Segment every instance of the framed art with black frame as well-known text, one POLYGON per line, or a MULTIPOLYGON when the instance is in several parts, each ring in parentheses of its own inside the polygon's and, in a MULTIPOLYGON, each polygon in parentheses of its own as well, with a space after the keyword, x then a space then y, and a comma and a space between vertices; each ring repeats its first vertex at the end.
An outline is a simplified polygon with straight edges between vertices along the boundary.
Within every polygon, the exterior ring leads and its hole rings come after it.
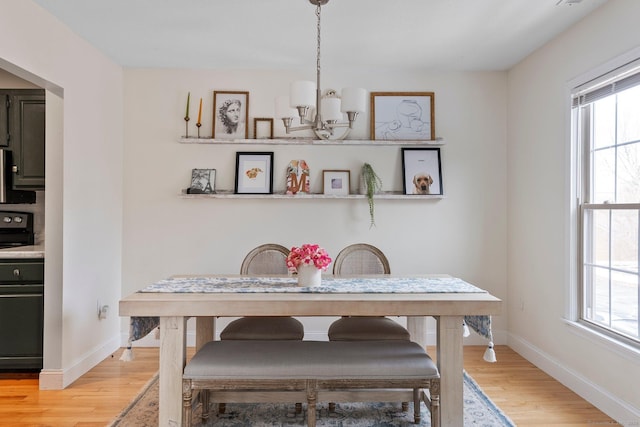
POLYGON ((433 92, 371 92, 371 116, 370 131, 372 140, 435 140, 435 119, 434 108, 435 104, 433 92))
POLYGON ((403 183, 403 191, 405 195, 443 195, 442 174, 440 148, 408 148, 404 147, 402 151, 403 183))
POLYGON ((273 194, 273 164, 274 152, 236 152, 235 194, 273 194))
POLYGON ((248 126, 249 92, 243 91, 214 91, 213 122, 213 139, 248 139, 248 126))

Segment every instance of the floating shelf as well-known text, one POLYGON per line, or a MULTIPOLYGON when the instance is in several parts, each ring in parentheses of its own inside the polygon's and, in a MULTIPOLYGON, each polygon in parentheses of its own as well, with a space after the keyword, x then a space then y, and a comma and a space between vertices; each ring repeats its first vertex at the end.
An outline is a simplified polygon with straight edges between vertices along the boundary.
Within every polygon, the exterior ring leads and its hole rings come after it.
POLYGON ((250 144, 259 145, 298 145, 339 146, 361 145, 372 146, 423 146, 444 145, 445 141, 442 137, 434 140, 371 140, 322 140, 298 138, 258 139, 234 139, 230 140, 224 139, 200 138, 192 137, 186 138, 182 137, 178 141, 183 144, 204 144, 227 145, 246 145, 250 144))
MULTIPOLYGON (((302 194, 290 195, 282 193, 266 194, 236 194, 232 191, 228 190, 218 191, 212 194, 187 194, 185 189, 181 191, 180 197, 188 199, 280 199, 287 199, 291 200, 296 199, 300 200, 307 199, 366 199, 365 195, 358 194, 340 195, 314 194, 302 194)), ((443 199, 445 195, 407 195, 400 192, 383 192, 374 195, 374 199, 378 200, 391 199, 415 200, 436 199, 443 199)))

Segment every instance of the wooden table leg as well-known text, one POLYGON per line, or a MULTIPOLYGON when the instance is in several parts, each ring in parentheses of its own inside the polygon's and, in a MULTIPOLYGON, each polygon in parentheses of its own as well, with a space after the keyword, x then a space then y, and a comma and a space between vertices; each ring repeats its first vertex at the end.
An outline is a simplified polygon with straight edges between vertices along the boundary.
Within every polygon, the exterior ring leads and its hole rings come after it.
POLYGON ((427 318, 424 316, 407 316, 407 330, 410 332, 411 340, 421 345, 421 347, 426 349, 427 341, 427 318))
POLYGON ((201 349, 203 345, 210 341, 214 340, 215 334, 215 317, 209 316, 211 317, 196 317, 196 351, 201 349))
POLYGON ((160 317, 160 356, 159 379, 159 426, 166 427, 182 426, 182 376, 186 361, 186 318, 179 316, 173 317, 160 317))
POLYGON ((437 363, 441 378, 440 406, 441 426, 463 427, 463 333, 462 329, 463 321, 463 316, 440 316, 437 320, 437 363))

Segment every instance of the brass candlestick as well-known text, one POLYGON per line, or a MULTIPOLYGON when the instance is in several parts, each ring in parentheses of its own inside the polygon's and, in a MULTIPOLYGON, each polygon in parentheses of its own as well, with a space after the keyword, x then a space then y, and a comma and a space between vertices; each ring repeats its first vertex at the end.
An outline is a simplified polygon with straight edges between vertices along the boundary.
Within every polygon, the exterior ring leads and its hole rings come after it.
POLYGON ((186 116, 184 117, 185 123, 185 138, 188 138, 188 123, 190 119, 188 116, 186 116))
POLYGON ((200 138, 200 128, 202 125, 199 121, 197 124, 196 122, 197 132, 197 138, 200 138))

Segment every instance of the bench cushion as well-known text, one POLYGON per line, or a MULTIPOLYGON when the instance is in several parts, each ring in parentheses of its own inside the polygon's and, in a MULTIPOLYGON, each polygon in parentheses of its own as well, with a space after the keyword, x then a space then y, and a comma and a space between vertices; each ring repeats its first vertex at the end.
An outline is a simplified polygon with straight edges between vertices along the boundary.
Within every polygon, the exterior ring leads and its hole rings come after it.
POLYGON ((303 379, 307 378, 322 379, 400 379, 413 378, 430 379, 439 378, 437 367, 424 349, 414 342, 406 341, 332 341, 235 340, 231 341, 212 341, 204 345, 194 356, 185 367, 183 379, 303 379))

